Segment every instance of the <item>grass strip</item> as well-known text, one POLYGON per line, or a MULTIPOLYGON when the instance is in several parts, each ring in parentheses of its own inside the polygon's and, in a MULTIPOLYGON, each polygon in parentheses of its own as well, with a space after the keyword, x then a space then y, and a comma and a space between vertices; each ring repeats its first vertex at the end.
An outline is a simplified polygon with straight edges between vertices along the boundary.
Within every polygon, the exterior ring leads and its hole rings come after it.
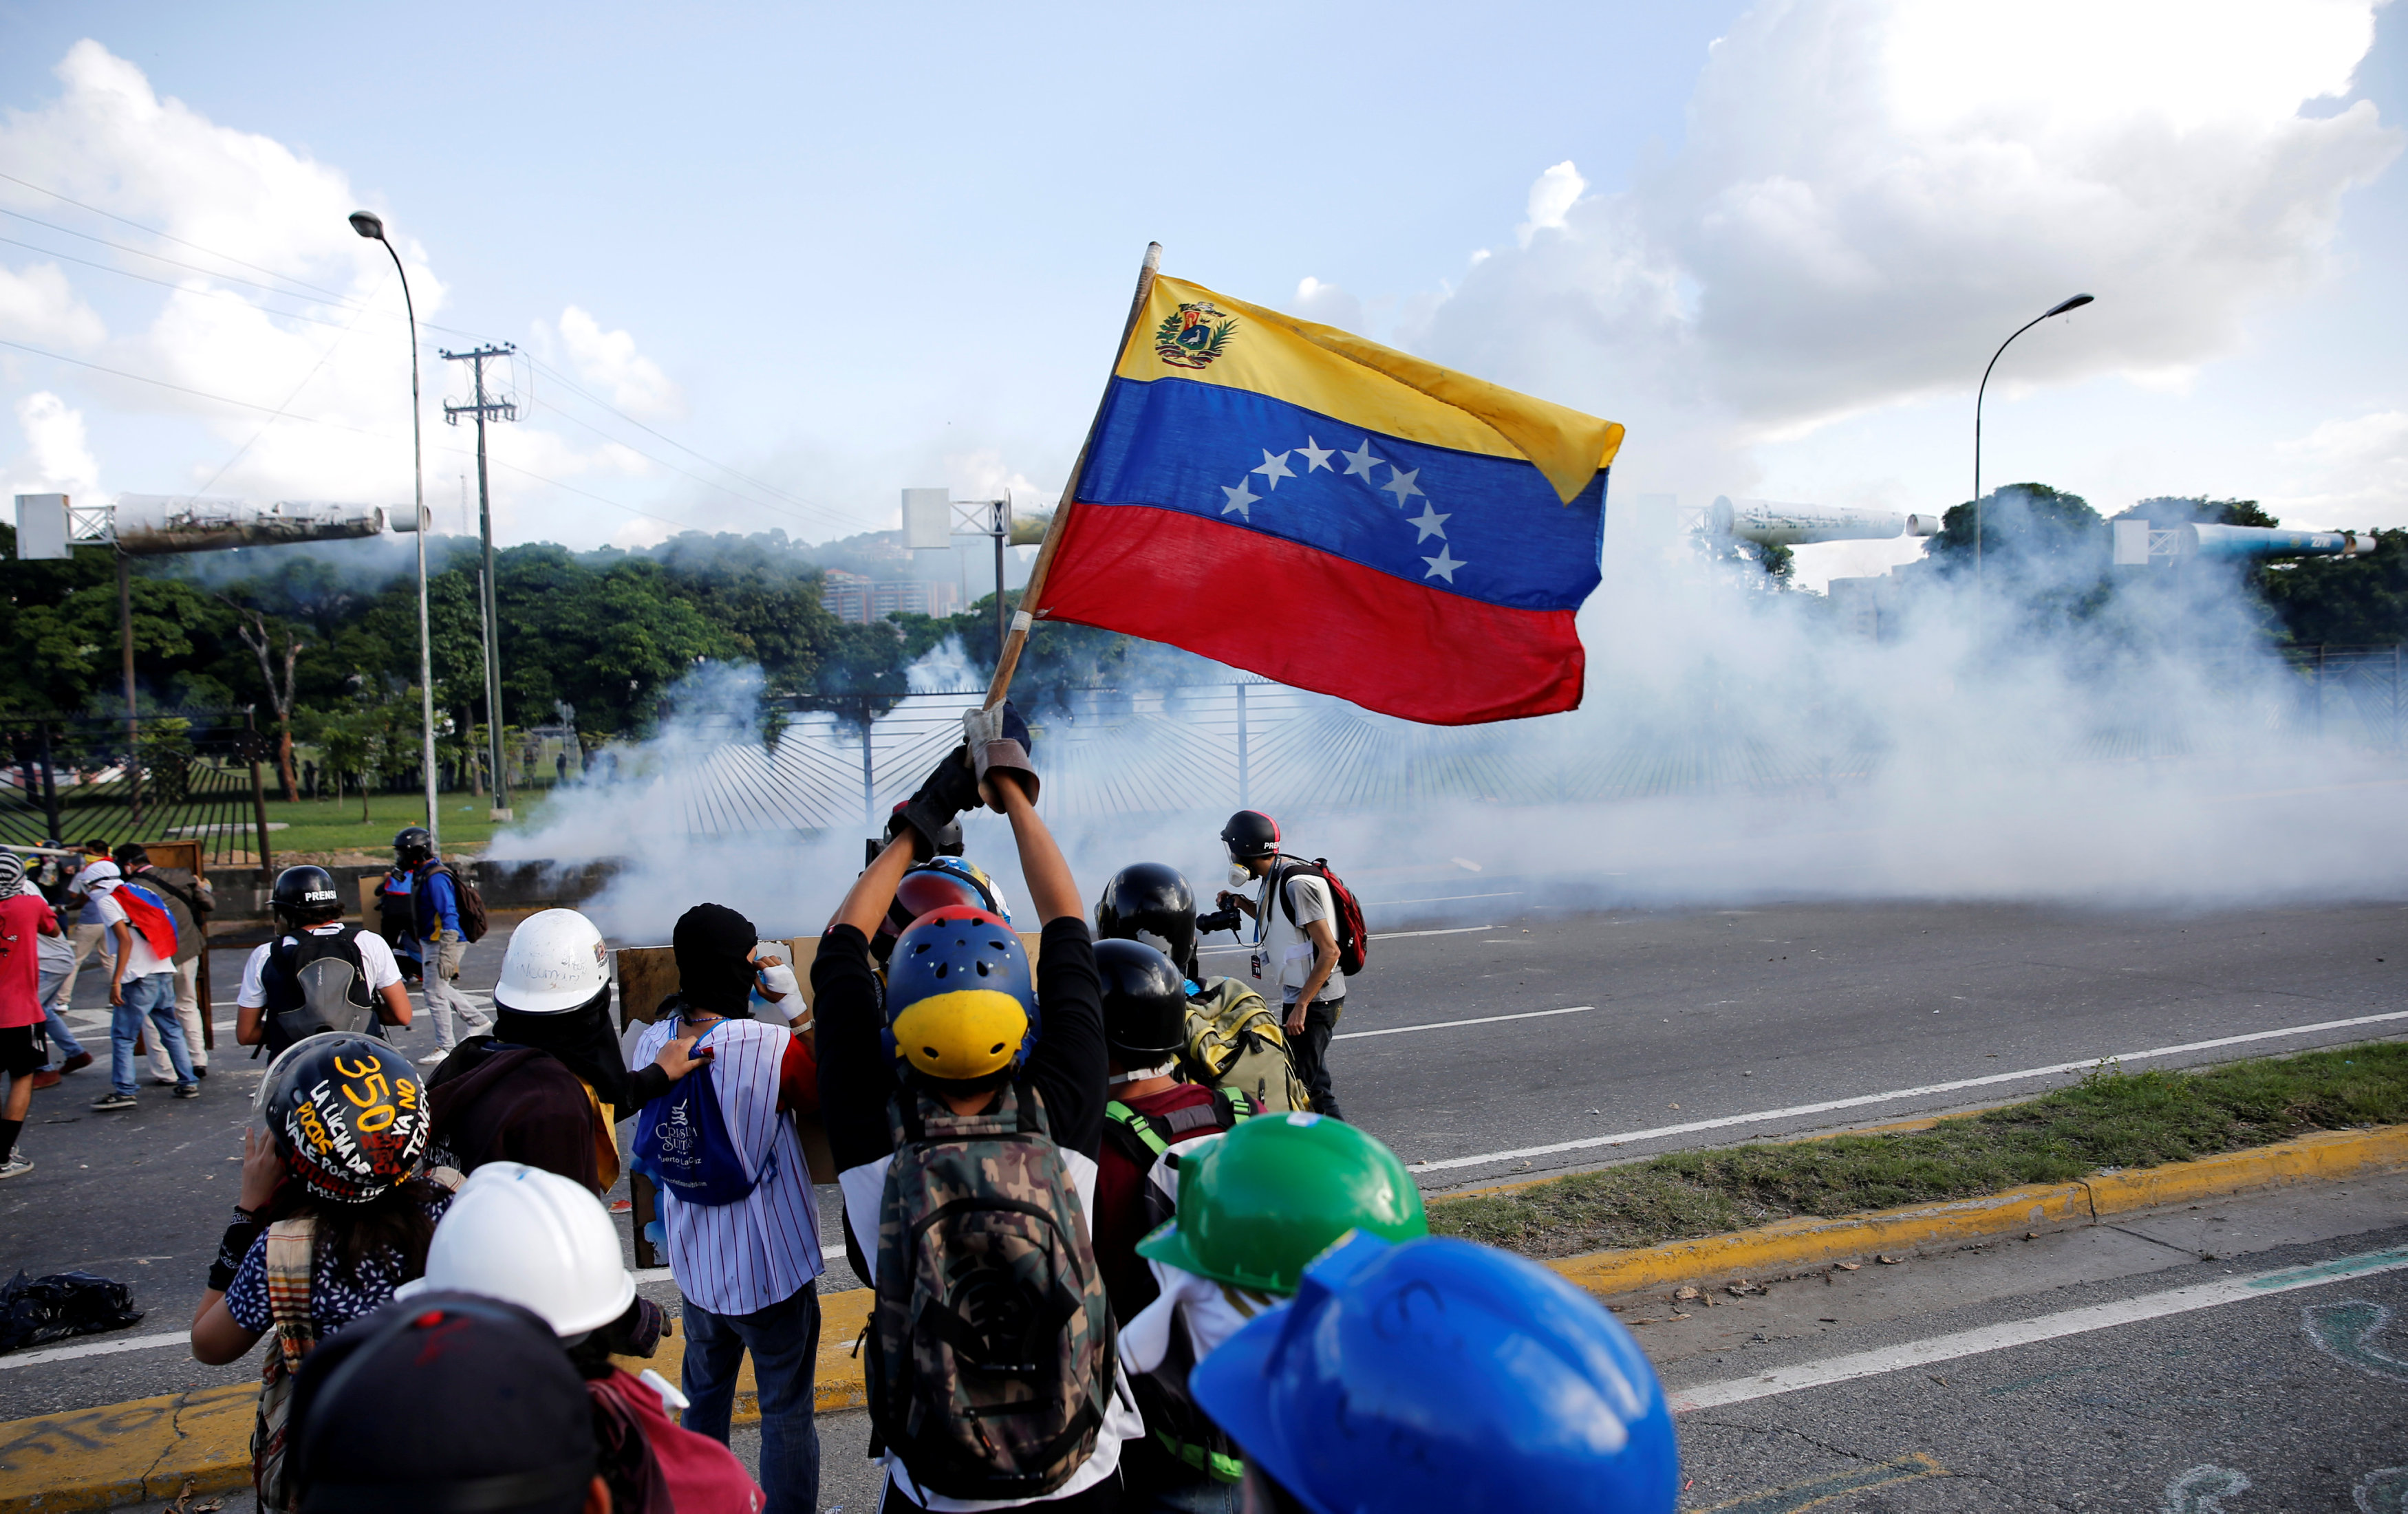
POLYGON ((2156 1070, 2131 1074, 2107 1064, 2071 1087, 2022 1103, 1942 1121, 1930 1129, 1674 1153, 1504 1193, 1434 1203, 1428 1209, 1429 1228, 1544 1259, 1650 1245, 1746 1228, 1794 1216, 1828 1216, 1981 1195, 2028 1184, 2068 1182, 2107 1168, 2146 1167, 2278 1142, 2305 1133, 2408 1122, 2408 1043, 2381 1043, 2295 1056, 2238 1062, 2194 1072, 2156 1070))

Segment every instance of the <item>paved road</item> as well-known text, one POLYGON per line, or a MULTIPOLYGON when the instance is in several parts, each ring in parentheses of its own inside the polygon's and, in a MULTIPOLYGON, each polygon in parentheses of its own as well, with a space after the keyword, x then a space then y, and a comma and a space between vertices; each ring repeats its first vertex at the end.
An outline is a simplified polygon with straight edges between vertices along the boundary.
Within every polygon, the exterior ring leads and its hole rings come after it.
MULTIPOLYGON (((2175 1044, 2408 1010, 2408 907, 2388 904, 2171 918, 1987 906, 1799 906, 1721 912, 1578 914, 1534 911, 1513 883, 1485 880, 1383 895, 1416 902, 1373 907, 1374 930, 1452 932, 1383 938, 1347 1012, 1331 1062, 1347 1113, 1413 1159, 1447 1162, 1869 1095, 2175 1044), (1365 1032, 1580 1007, 1584 1012, 1393 1036, 1365 1032)), ((202 1100, 178 1104, 146 1084, 138 1111, 101 1116, 84 1107, 106 1082, 94 1069, 39 1097, 25 1138, 37 1171, 0 1187, 0 1274, 85 1269, 135 1282, 147 1334, 188 1321, 237 1182, 236 1154, 258 1067, 232 1047, 230 1029, 202 1100)), ((0 1420, 244 1378, 254 1367, 206 1369, 165 1349, 0 1373, 0 1420)), ((1431 1169, 1432 1187, 1592 1164, 1657 1149, 1986 1103, 2028 1093, 2057 1079, 2031 1078, 1623 1143, 1431 1169)), ((2173 1063, 2398 1033, 2406 1020, 2188 1053, 2173 1063)), ((474 992, 491 986, 508 925, 500 923, 471 953, 464 980, 474 992)), ((228 1027, 242 951, 217 952, 215 978, 228 1027)), ((77 996, 96 1013, 102 988, 93 973, 77 996)), ((826 1285, 855 1285, 839 1260, 826 1285)), ((432 1032, 420 1028, 404 1044, 431 1049, 432 1032)), ((1220 954, 1207 967, 1235 969, 1243 957, 1220 954)))

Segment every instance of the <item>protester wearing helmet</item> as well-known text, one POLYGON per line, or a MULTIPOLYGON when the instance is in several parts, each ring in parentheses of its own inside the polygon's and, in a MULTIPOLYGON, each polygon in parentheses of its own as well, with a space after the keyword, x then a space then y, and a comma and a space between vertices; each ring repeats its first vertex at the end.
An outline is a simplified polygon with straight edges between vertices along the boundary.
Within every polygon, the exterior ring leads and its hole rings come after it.
POLYGON ((870 944, 873 956, 882 964, 890 961, 896 938, 916 920, 941 907, 953 907, 980 909, 998 917, 1009 926, 1011 917, 1001 890, 984 871, 962 857, 941 854, 911 865, 896 884, 894 897, 870 944))
POLYGON ((518 1163, 498 1160, 480 1168, 463 1186, 433 1235, 423 1277, 400 1288, 395 1298, 404 1305, 447 1293, 475 1294, 521 1306, 547 1321, 586 1385, 601 1462, 616 1509, 674 1509, 679 1514, 750 1513, 763 1507, 764 1494, 726 1446, 676 1424, 667 1415, 687 1401, 656 1374, 640 1380, 613 1364, 612 1356, 651 1357, 666 1323, 660 1307, 637 1294, 634 1277, 624 1268, 618 1230, 598 1198, 570 1179, 518 1163))
POLYGON ((599 930, 579 911, 554 907, 530 916, 512 932, 494 995, 495 1031, 462 1041, 428 1079, 434 1123, 434 1161, 467 1174, 496 1159, 524 1163, 575 1180, 595 1193, 608 1192, 622 1171, 614 1125, 669 1085, 666 1075, 649 1067, 643 1091, 633 1088, 613 1025, 608 950, 599 930))
POLYGON ((1201 981, 1197 950, 1197 910, 1194 892, 1183 875, 1165 864, 1142 863, 1125 867, 1108 882, 1095 908, 1095 927, 1097 939, 1127 939, 1149 945, 1169 959, 1189 980, 1201 981))
POLYGON ((755 1021, 747 1013, 759 931, 734 908, 708 903, 695 906, 676 921, 672 941, 680 985, 627 1052, 637 1096, 655 1080, 674 1088, 644 1104, 630 1160, 655 1181, 661 1225, 687 1340, 681 1368, 685 1427, 724 1444, 728 1440, 738 1370, 748 1351, 752 1359, 761 1420, 761 1478, 773 1514, 810 1514, 817 1509, 819 1449, 813 1413, 820 1314, 816 1280, 824 1267, 810 1174, 790 1115, 817 1110, 820 1085, 810 1047, 782 1025, 755 1021))
POLYGON ((491 1514, 626 1514, 666 1509, 667 1498, 634 1505, 615 1497, 609 1450, 598 1444, 589 1393, 538 1316, 515 1304, 462 1293, 444 1293, 381 1307, 316 1352, 302 1372, 290 1422, 291 1483, 302 1514, 388 1514, 396 1510, 491 1514))
POLYGON ((1337 909, 1328 884, 1314 867, 1283 856, 1277 821, 1258 811, 1241 810, 1231 816, 1222 832, 1233 890, 1259 883, 1256 898, 1224 890, 1216 897, 1221 908, 1235 908, 1254 921, 1251 971, 1258 990, 1269 993, 1267 984, 1278 983, 1284 1003, 1286 1048, 1315 1111, 1342 1119, 1326 1063, 1326 1050, 1343 1008, 1346 987, 1337 931, 1337 909))
POLYGON ((247 1129, 240 1196, 192 1327, 193 1354, 207 1364, 223 1364, 241 1358, 270 1328, 279 1331, 280 1346, 266 1363, 270 1378, 296 1366, 313 1341, 389 1299, 399 1285, 421 1273, 435 1222, 451 1198, 448 1189, 418 1174, 430 1132, 423 1089, 406 1056, 365 1034, 334 1032, 306 1036, 280 1054, 263 1076, 257 1108, 264 1130, 247 1129))
MULTIPOLYGON (((812 968, 824 1119, 845 1203, 849 1256, 857 1274, 882 1290, 867 1351, 896 1363, 891 1328, 915 1269, 896 1242, 895 1269, 881 1265, 882 1245, 914 1212, 889 1176, 931 1171, 924 1158, 955 1130, 962 1141, 1016 1142, 1015 1172, 1028 1180, 1068 1185, 1040 1192, 1050 1213, 1093 1214, 1108 1063, 1096 957, 1076 880, 1034 806, 1039 782, 1027 759, 1028 730, 1010 706, 968 716, 966 744, 948 754, 898 816, 884 850, 855 882, 824 934, 812 968), (1009 817, 1042 938, 1036 964, 999 914, 957 905, 933 910, 897 935, 882 993, 869 946, 914 860, 926 858, 955 817, 982 804, 1009 817)), ((1124 1442, 1143 1433, 1133 1399, 1104 1361, 1109 1384, 1054 1377, 1048 1403, 1074 1387, 1101 1422, 1068 1436, 1039 1477, 986 1495, 953 1491, 985 1469, 968 1467, 937 1440, 960 1435, 960 1413, 919 1435, 895 1419, 890 1378, 870 1408, 884 1438, 888 1510, 1042 1507, 1064 1509, 1111 1507, 1124 1442)), ((1071 1320, 1103 1319, 1091 1243, 1081 1224, 1074 1235, 1050 1231, 1086 1293, 1075 1299, 1071 1320)), ((991 1420, 999 1444, 1023 1427, 991 1420)))
POLYGON ((1500 1250, 1444 1237, 1394 1244, 1376 1235, 1354 1234, 1306 1268, 1294 1302, 1248 1322, 1194 1369, 1195 1399, 1245 1450, 1248 1509, 1302 1509, 1313 1514, 1429 1507, 1489 1514, 1544 1509, 1615 1514, 1671 1514, 1680 1484, 1674 1433, 1662 1386, 1634 1338, 1604 1307, 1543 1266, 1500 1250))
POLYGON ((1168 1464, 1186 1474, 1159 1478, 1155 1507, 1195 1510, 1232 1509, 1240 1462, 1230 1442, 1195 1405, 1188 1384, 1190 1371, 1247 1321, 1296 1292, 1307 1264, 1340 1236, 1355 1231, 1400 1241, 1427 1234, 1419 1188, 1386 1146, 1355 1128, 1306 1112, 1249 1119, 1226 1135, 1184 1151, 1176 1170, 1177 1207, 1174 1220, 1140 1241, 1136 1250, 1151 1264, 1159 1296, 1127 1321, 1120 1338, 1121 1362, 1134 1375, 1155 1451, 1141 1464, 1157 1470, 1168 1464))
POLYGON ((262 1046, 272 1058, 307 1036, 333 1029, 385 1038, 384 1025, 409 1026, 413 1012, 391 950, 380 937, 342 921, 342 899, 332 875, 321 866, 298 865, 280 872, 270 896, 280 936, 253 950, 246 963, 237 999, 236 1041, 242 1045, 262 1046))
POLYGON ((1171 1215, 1172 1193, 1151 1178, 1163 1154, 1230 1127, 1252 1109, 1213 1090, 1182 1079, 1180 1063, 1187 1030, 1187 980, 1163 951, 1136 940, 1104 939, 1096 944, 1109 1063, 1106 1139, 1099 1157, 1094 1225, 1096 1252, 1118 1320, 1132 1320, 1156 1294, 1153 1277, 1136 1250, 1137 1243, 1171 1215))
POLYGON ((437 1049, 420 1060, 437 1064, 451 1053, 462 1035, 480 1036, 492 1029, 489 1020, 456 986, 468 944, 461 918, 458 891, 452 872, 436 852, 433 835, 423 827, 408 826, 394 836, 395 867, 411 873, 411 925, 418 941, 422 968, 421 988, 437 1034, 437 1049))

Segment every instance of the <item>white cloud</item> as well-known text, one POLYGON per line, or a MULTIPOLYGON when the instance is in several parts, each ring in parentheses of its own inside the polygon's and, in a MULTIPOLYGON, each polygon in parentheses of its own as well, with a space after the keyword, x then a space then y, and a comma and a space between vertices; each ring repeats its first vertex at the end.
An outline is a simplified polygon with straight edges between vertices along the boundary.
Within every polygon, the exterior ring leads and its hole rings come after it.
MULTIPOLYGON (((142 323, 110 337, 78 292, 110 276, 43 266, 0 276, 0 326, 41 331, 45 344, 101 349, 107 365, 243 404, 232 406, 89 371, 72 376, 79 405, 95 421, 164 415, 199 423, 198 443, 179 457, 152 444, 144 472, 112 465, 111 484, 134 492, 208 488, 215 494, 406 505, 410 495, 409 352, 401 291, 385 248, 361 239, 347 223, 351 210, 374 204, 338 170, 272 138, 215 122, 174 98, 157 95, 140 68, 89 39, 72 47, 55 70, 61 92, 41 105, 0 115, 0 153, 17 176, 193 245, 155 242, 116 222, 106 233, 216 274, 128 257, 128 270, 176 280, 142 323), (295 286, 271 296, 254 284, 295 286)), ((621 332, 609 332, 574 307, 561 320, 560 346, 580 378, 628 413, 652 417, 682 413, 676 385, 621 332)), ((538 423, 499 427, 494 456, 561 480, 643 477, 652 466, 625 446, 538 423)), ((604 529, 595 503, 497 466, 493 483, 497 517, 524 536, 591 541, 604 529)), ((442 424, 441 397, 458 383, 428 341, 422 354, 426 475, 438 522, 452 520, 452 476, 472 469, 473 437, 442 424)), ((444 311, 448 291, 403 221, 386 215, 422 324, 444 311)), ((0 180, 0 203, 50 218, 74 214, 30 190, 0 180)))
POLYGON ((56 264, 40 264, 18 272, 0 265, 0 331, 6 331, 14 338, 40 346, 85 350, 98 345, 108 335, 100 317, 79 299, 56 264))
POLYGON ((652 361, 638 354, 634 336, 624 330, 605 332, 594 317, 579 307, 569 306, 553 327, 538 326, 539 342, 556 336, 562 355, 580 379, 604 391, 604 397, 619 409, 644 420, 676 420, 684 418, 685 407, 681 392, 652 361))
POLYGON ((2289 523, 2331 529, 2399 525, 2402 498, 2408 498, 2408 412, 2386 410, 2320 423, 2306 436, 2279 445, 2277 451, 2300 469, 2285 493, 2271 495, 2266 503, 2289 523))
POLYGON ((1299 318, 1360 333, 1366 329, 1366 313, 1363 302, 1356 296, 1338 285, 1308 276, 1301 279, 1289 310, 1299 318))
POLYGON ((2303 116, 2302 104, 2344 91, 2372 37, 2372 0, 2186 5, 1969 7, 1939 0, 1799 0, 1760 5, 1713 47, 1692 100, 1686 141, 1627 192, 1563 199, 1578 170, 1560 164, 1534 182, 1519 245, 1475 263, 1422 332, 1401 334, 1440 360, 1633 424, 1628 460, 1645 478, 1711 493, 1745 486, 1750 447, 1870 409, 1967 390, 1999 339, 2066 294, 2093 292, 2098 304, 2021 342, 1992 393, 2108 373, 2165 388, 2233 348, 2246 316, 2320 279, 2345 192, 2379 175, 2401 146, 2367 101, 2303 116))
POLYGON ((64 493, 90 503, 97 501, 99 467, 90 447, 82 416, 52 393, 37 391, 19 400, 14 414, 26 441, 26 450, 10 468, 9 493, 64 493))
MULTIPOLYGON (((1537 232, 1543 229, 1562 230, 1566 225, 1566 215, 1585 192, 1588 184, 1570 159, 1547 168, 1533 184, 1529 192, 1526 207, 1527 220, 1516 229, 1518 245, 1526 249, 1537 232)), ((1475 262, 1485 258, 1485 251, 1475 255, 1475 262)))

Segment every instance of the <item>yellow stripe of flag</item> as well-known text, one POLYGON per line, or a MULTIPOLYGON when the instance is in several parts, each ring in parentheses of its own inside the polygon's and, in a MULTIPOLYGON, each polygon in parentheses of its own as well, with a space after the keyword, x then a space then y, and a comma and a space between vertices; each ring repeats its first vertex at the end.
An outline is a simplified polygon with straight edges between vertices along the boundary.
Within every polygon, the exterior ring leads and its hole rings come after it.
POLYGON ((1459 373, 1342 331, 1221 295, 1195 283, 1159 276, 1116 371, 1119 378, 1135 381, 1179 378, 1265 394, 1386 436, 1469 452, 1526 458, 1541 470, 1567 504, 1612 461, 1624 438, 1624 427, 1459 373), (1200 364, 1201 351, 1170 339, 1179 330, 1198 321, 1227 333, 1202 340, 1217 349, 1200 364))

